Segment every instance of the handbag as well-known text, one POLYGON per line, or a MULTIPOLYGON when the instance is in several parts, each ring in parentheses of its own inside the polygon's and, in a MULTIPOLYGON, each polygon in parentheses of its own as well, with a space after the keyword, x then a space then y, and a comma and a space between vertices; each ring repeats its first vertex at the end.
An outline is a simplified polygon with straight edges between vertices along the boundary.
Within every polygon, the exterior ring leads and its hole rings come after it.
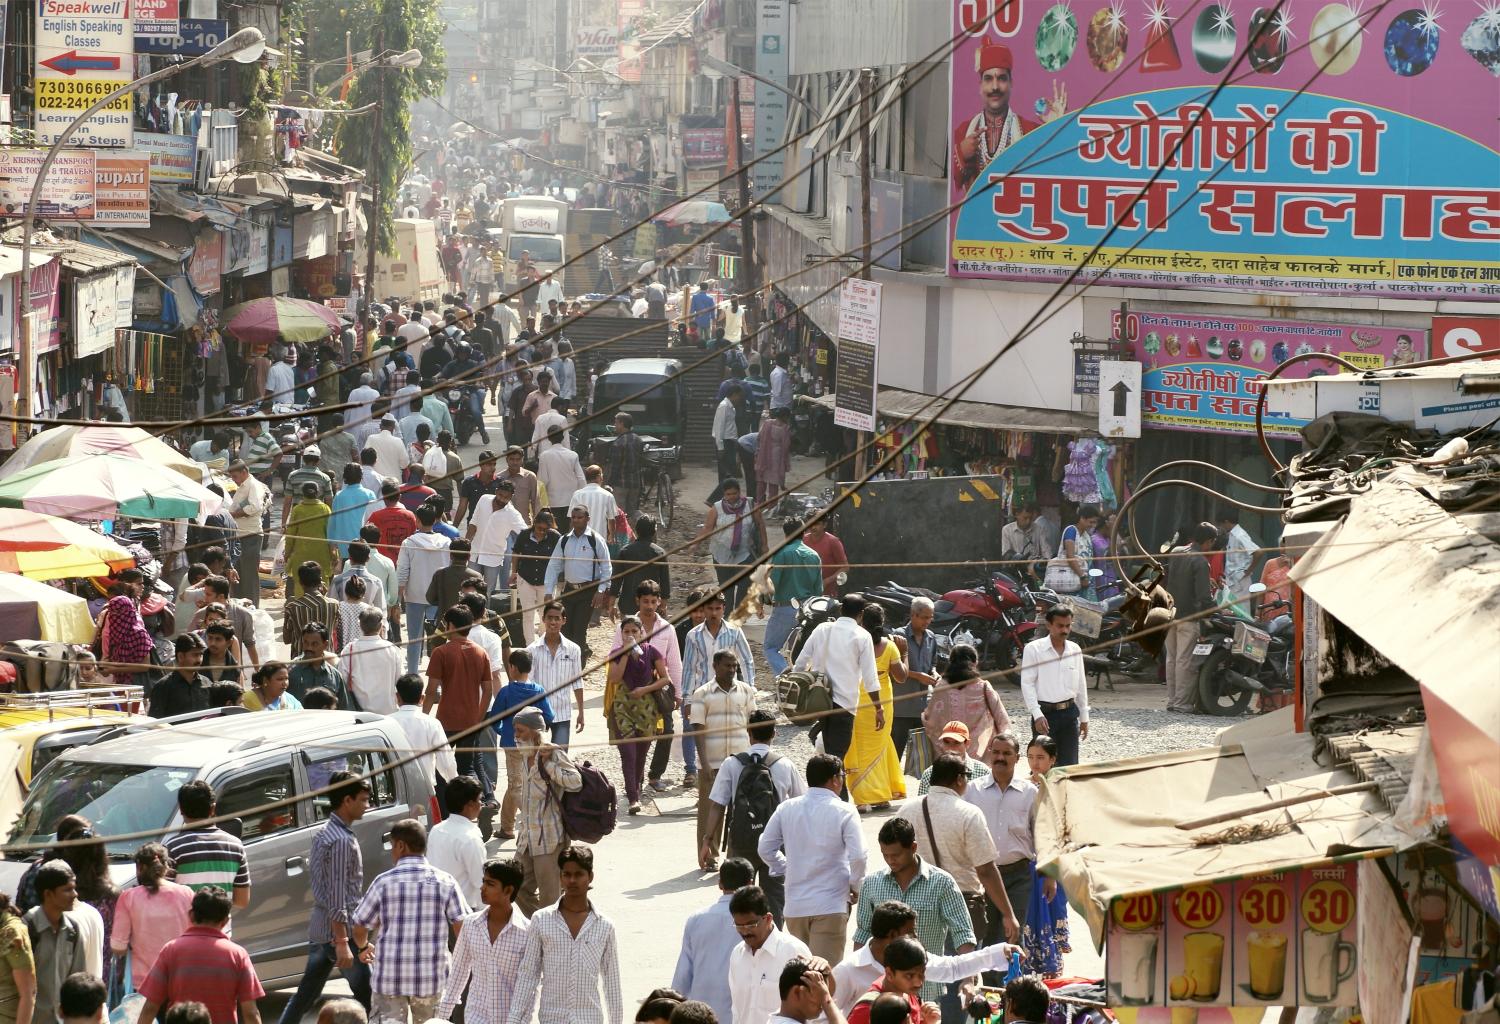
POLYGON ((1066 541, 1060 541, 1057 554, 1047 562, 1044 579, 1044 586, 1059 593, 1073 594, 1082 589, 1082 579, 1072 567, 1070 561, 1063 554, 1063 545, 1066 541))

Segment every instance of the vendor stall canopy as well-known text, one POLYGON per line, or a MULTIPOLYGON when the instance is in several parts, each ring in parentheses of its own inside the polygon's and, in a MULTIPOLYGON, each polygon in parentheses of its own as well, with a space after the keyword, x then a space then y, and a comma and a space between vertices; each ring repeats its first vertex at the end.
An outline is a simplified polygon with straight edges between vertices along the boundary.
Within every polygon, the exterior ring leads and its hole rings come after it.
MULTIPOLYGON (((936 423, 948 426, 992 430, 1030 431, 1057 434, 1079 435, 1098 431, 1098 419, 1096 414, 1002 405, 982 402, 960 401, 938 414, 946 399, 893 387, 881 387, 877 395, 877 411, 880 416, 892 419, 913 418, 918 424, 936 415, 936 423)), ((831 411, 834 407, 835 395, 831 392, 813 400, 831 411)))

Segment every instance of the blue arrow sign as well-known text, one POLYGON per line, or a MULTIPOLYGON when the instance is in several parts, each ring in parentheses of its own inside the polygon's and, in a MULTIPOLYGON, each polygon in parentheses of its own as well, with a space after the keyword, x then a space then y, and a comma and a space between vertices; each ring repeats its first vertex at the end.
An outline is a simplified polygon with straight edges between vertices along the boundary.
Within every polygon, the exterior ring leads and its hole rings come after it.
POLYGON ((68 50, 67 52, 41 60, 42 65, 60 73, 71 76, 80 71, 104 71, 108 70, 119 71, 121 59, 117 56, 92 56, 80 54, 75 50, 68 50))
POLYGON ((137 35, 135 39, 136 53, 161 54, 173 54, 195 56, 204 54, 228 37, 230 33, 227 20, 211 19, 195 19, 183 18, 176 36, 157 36, 137 35))

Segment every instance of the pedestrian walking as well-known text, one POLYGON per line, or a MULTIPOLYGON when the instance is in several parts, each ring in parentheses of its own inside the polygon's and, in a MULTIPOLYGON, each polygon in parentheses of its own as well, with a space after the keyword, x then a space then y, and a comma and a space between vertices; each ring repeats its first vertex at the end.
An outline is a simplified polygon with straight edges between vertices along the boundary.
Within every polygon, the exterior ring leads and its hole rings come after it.
POLYGON ((738 411, 744 400, 744 388, 736 383, 729 386, 725 395, 716 408, 711 433, 717 453, 718 476, 720 483, 739 476, 738 411))
MULTIPOLYGON (((946 724, 941 732, 935 752, 952 754, 964 760, 966 765, 966 777, 971 784, 988 776, 991 768, 982 760, 968 755, 969 729, 964 722, 954 721, 946 724)), ((930 790, 932 769, 930 764, 924 771, 919 781, 918 795, 926 795, 930 790)))
POLYGON ((531 915, 525 950, 518 975, 508 1024, 530 1024, 534 1013, 539 1024, 620 1024, 623 1018, 617 943, 614 925, 595 910, 588 894, 594 878, 594 854, 587 846, 566 845, 557 852, 555 860, 562 898, 531 915))
POLYGON ((433 867, 427 860, 427 831, 420 821, 407 818, 390 826, 392 868, 378 875, 350 917, 354 942, 361 961, 370 967, 371 1024, 422 1024, 434 1017, 448 975, 450 934, 456 936, 462 920, 471 910, 453 877, 433 867), (372 932, 378 933, 378 941, 372 941, 372 932))
POLYGON ((1071 607, 1065 604, 1053 604, 1044 614, 1048 635, 1027 642, 1023 650, 1021 680, 1022 697, 1032 721, 1034 735, 1051 735, 1057 745, 1060 763, 1066 766, 1078 764, 1080 740, 1087 740, 1089 713, 1087 683, 1082 652, 1078 645, 1069 639, 1073 618, 1071 607))
MULTIPOLYGON (((669 788, 661 781, 670 761, 671 744, 675 729, 674 721, 682 702, 682 661, 677 633, 672 624, 660 614, 664 592, 656 579, 643 579, 633 587, 634 613, 641 623, 643 640, 662 653, 669 684, 665 691, 666 696, 658 702, 659 716, 657 725, 659 737, 653 746, 647 769, 648 782, 654 790, 661 791, 669 788)), ((621 631, 617 628, 615 640, 617 647, 623 639, 621 631)))
POLYGON ((732 1001, 728 981, 729 960, 741 939, 729 907, 734 893, 754 881, 755 867, 745 858, 729 857, 719 867, 718 883, 719 895, 714 903, 691 914, 685 922, 679 955, 672 982, 672 988, 690 1000, 706 1003, 712 1008, 718 1021, 729 1023, 732 1019, 732 1001))
POLYGON ((856 810, 842 797, 845 769, 838 759, 826 754, 814 754, 806 768, 807 791, 775 808, 757 845, 760 858, 770 866, 772 874, 784 878, 786 890, 786 930, 809 946, 813 953, 833 963, 842 958, 847 944, 848 909, 864 878, 867 857, 856 810))
POLYGON ((437 707, 436 717, 453 745, 460 775, 479 776, 478 747, 482 740, 474 732, 494 697, 493 674, 488 655, 468 638, 474 618, 466 607, 457 604, 443 612, 442 621, 449 639, 433 651, 427 667, 428 683, 422 706, 425 713, 437 707))
POLYGON ((339 710, 351 711, 355 709, 344 674, 339 667, 338 658, 329 650, 330 638, 329 626, 314 621, 304 627, 301 642, 301 657, 289 667, 288 692, 300 701, 313 689, 322 688, 335 696, 339 710))
POLYGON ((948 724, 955 721, 964 723, 968 739, 967 754, 977 756, 987 749, 992 734, 1010 729, 1009 715, 989 682, 978 671, 978 652, 969 644, 958 644, 951 648, 948 665, 943 674, 944 685, 930 695, 923 717, 924 725, 935 749, 948 724))
POLYGON ((283 608, 282 641, 289 645, 290 655, 294 660, 302 655, 302 639, 310 625, 319 624, 326 628, 329 623, 338 623, 338 601, 328 596, 324 584, 324 568, 316 562, 306 561, 297 565, 295 574, 300 586, 300 592, 286 601, 283 608))
POLYGON ((524 755, 525 771, 521 800, 521 815, 517 837, 517 858, 524 870, 524 880, 517 900, 523 911, 534 916, 538 907, 549 907, 557 901, 561 891, 559 856, 566 844, 560 801, 562 792, 578 792, 582 787, 582 775, 562 749, 544 739, 545 719, 540 711, 531 706, 513 715, 516 742, 524 755))
POLYGON ((359 907, 364 884, 364 874, 360 844, 351 827, 365 815, 370 800, 370 784, 351 771, 336 771, 327 779, 328 818, 313 837, 308 856, 308 881, 312 904, 308 929, 309 951, 304 973, 293 996, 284 1008, 279 1024, 298 1024, 318 999, 334 968, 338 970, 350 987, 352 994, 368 1012, 371 1007, 371 979, 367 961, 362 957, 364 941, 356 941, 354 910, 359 907))
POLYGON ((524 876, 518 861, 493 859, 483 864, 479 908, 463 920, 453 952, 453 961, 435 1016, 449 1020, 462 996, 464 1024, 508 1024, 514 991, 525 950, 531 922, 514 902, 524 876))
POLYGON ((532 659, 533 681, 546 692, 551 711, 549 726, 552 742, 565 749, 571 741, 574 723, 572 717, 576 705, 576 727, 581 733, 584 723, 583 656, 577 645, 563 634, 566 618, 561 602, 549 601, 542 608, 543 635, 526 648, 532 659))
POLYGON ((477 779, 469 775, 460 775, 447 782, 444 803, 448 816, 433 826, 427 836, 427 859, 433 867, 452 876, 471 908, 480 905, 483 870, 486 858, 485 839, 477 822, 483 805, 483 788, 477 779))
POLYGON ((767 549, 765 525, 759 510, 735 477, 721 481, 722 496, 710 506, 704 525, 694 544, 707 542, 719 586, 724 589, 730 608, 737 608, 749 586, 749 576, 744 567, 767 549))
POLYGON ((619 627, 620 639, 610 653, 608 661, 605 713, 611 735, 618 743, 628 804, 628 813, 635 815, 641 812, 640 800, 651 739, 656 736, 661 712, 656 695, 672 685, 662 653, 650 643, 643 640, 642 622, 636 616, 624 616, 619 627))
POLYGON ((764 504, 776 501, 786 490, 786 476, 789 471, 792 439, 790 407, 778 408, 772 407, 762 420, 756 443, 754 467, 757 490, 755 495, 757 504, 764 504))
POLYGON ((614 527, 619 509, 615 494, 604 485, 604 471, 599 465, 590 465, 584 471, 585 485, 574 491, 568 506, 569 510, 580 506, 587 510, 589 523, 606 541, 613 543, 615 539, 614 527))
POLYGON ((742 630, 725 620, 725 602, 723 594, 708 588, 701 588, 689 597, 689 612, 698 621, 685 630, 680 622, 677 628, 682 631, 683 668, 682 673, 682 715, 686 731, 683 742, 687 774, 683 786, 690 787, 698 785, 699 778, 695 766, 699 744, 691 735, 692 696, 698 690, 713 683, 716 677, 713 665, 714 656, 721 651, 731 651, 745 674, 747 684, 754 688, 753 654, 742 630))
POLYGON ((607 542, 590 524, 590 515, 587 506, 575 503, 570 512, 571 530, 560 538, 548 562, 544 585, 546 601, 560 600, 564 611, 567 636, 580 650, 585 661, 591 659, 591 650, 587 640, 587 632, 593 611, 605 607, 613 573, 607 542))
POLYGON ((613 560, 616 575, 613 587, 616 597, 618 610, 623 615, 638 614, 637 593, 640 583, 649 580, 656 585, 658 595, 666 595, 671 593, 671 575, 665 551, 656 541, 657 523, 654 517, 643 513, 636 517, 633 524, 635 536, 631 542, 621 547, 613 560))
POLYGON ((339 656, 339 667, 348 684, 348 690, 360 709, 384 715, 392 714, 398 707, 394 684, 402 673, 402 660, 400 650, 381 635, 386 622, 385 612, 367 605, 358 615, 359 636, 344 645, 339 656))
POLYGON ((151 842, 140 847, 135 853, 136 885, 122 889, 116 906, 110 936, 110 947, 116 957, 129 956, 132 989, 139 990, 166 944, 181 935, 190 924, 190 910, 194 894, 187 886, 166 878, 172 863, 166 848, 162 843, 151 842))
POLYGON ((24 918, 34 959, 35 991, 32 1024, 56 1024, 60 989, 66 978, 75 973, 87 970, 88 931, 76 908, 79 904, 74 871, 64 860, 53 859, 42 862, 34 877, 38 904, 27 911, 24 918))
MULTIPOLYGON (((719 848, 721 815, 714 815, 711 794, 717 774, 723 762, 749 747, 748 726, 751 712, 755 709, 755 689, 739 679, 741 661, 733 650, 719 650, 710 657, 713 680, 692 693, 690 720, 697 735, 700 770, 698 777, 697 834, 697 850, 700 869, 708 872, 717 868, 716 852, 719 848)), ((690 652, 702 651, 707 644, 701 637, 695 642, 690 632, 690 652)))
MULTIPOLYGON (((747 724, 750 748, 723 759, 709 795, 709 832, 718 833, 723 825, 723 847, 728 857, 746 860, 755 868, 756 876, 745 883, 756 882, 766 894, 778 926, 783 926, 785 896, 784 871, 773 871, 758 849, 768 822, 786 801, 804 794, 808 790, 791 760, 771 750, 776 728, 775 716, 756 709, 750 713, 747 724)), ((700 850, 700 863, 716 859, 717 850, 700 850)))
POLYGON ((1198 709, 1197 692, 1197 676, 1192 653, 1200 634, 1200 620, 1203 613, 1215 606, 1208 562, 1203 553, 1211 549, 1218 538, 1218 531, 1211 523, 1201 522, 1187 534, 1187 543, 1172 550, 1168 558, 1166 589, 1173 599, 1175 616, 1167 630, 1164 654, 1167 688, 1167 711, 1179 713, 1196 713, 1198 709))
MULTIPOLYGON (((1068 905, 1066 895, 1054 878, 1039 875, 1033 859, 1031 878, 1031 897, 1023 923, 1022 945, 1025 953, 1027 970, 1048 978, 1061 977, 1063 966, 1063 954, 1071 952, 1068 905)), ((1036 735, 1028 744, 1026 753, 1032 786, 1040 787, 1046 775, 1058 762, 1056 742, 1048 735, 1036 735)))
POLYGON ((217 815, 216 795, 210 785, 201 779, 181 785, 177 793, 177 805, 184 822, 183 828, 166 839, 164 845, 175 870, 175 880, 196 892, 209 888, 218 888, 231 894, 233 906, 238 909, 249 907, 251 884, 247 857, 241 839, 207 821, 217 815))
POLYGON ((260 599, 260 560, 264 540, 263 517, 270 505, 270 494, 264 483, 254 477, 244 461, 237 460, 228 466, 228 474, 236 485, 236 490, 228 505, 228 511, 233 520, 240 550, 236 571, 238 579, 234 596, 247 600, 258 607, 260 599))
MULTIPOLYGON (((505 589, 510 577, 509 565, 513 541, 528 529, 528 522, 512 502, 514 488, 510 481, 502 478, 498 483, 494 493, 481 496, 476 503, 468 528, 468 537, 472 544, 472 563, 482 575, 488 592, 493 593, 505 589)), ((464 548, 466 555, 469 551, 467 542, 464 548)))
POLYGON ((336 487, 333 481, 321 467, 321 448, 315 444, 306 446, 301 455, 302 463, 287 476, 284 486, 284 497, 281 516, 284 531, 289 531, 289 516, 295 500, 306 496, 306 484, 315 485, 317 500, 326 506, 331 505, 336 487))
POLYGON ((893 633, 892 638, 901 653, 901 658, 891 666, 891 678, 893 683, 892 742, 898 758, 904 758, 908 742, 913 735, 922 736, 922 715, 928 705, 930 690, 939 683, 934 664, 937 651, 937 635, 929 629, 935 609, 931 598, 919 596, 912 600, 908 622, 893 633))
MULTIPOLYGON (((856 710, 861 689, 875 698, 880 694, 880 682, 871 636, 859 623, 867 603, 861 594, 848 594, 842 599, 839 618, 818 625, 808 637, 794 665, 798 671, 810 668, 828 677, 834 709, 821 719, 823 747, 826 752, 842 760, 852 745, 856 710)), ((883 704, 876 704, 873 721, 877 729, 886 729, 886 712, 883 704)))
POLYGON ((509 680, 499 689, 489 710, 490 719, 500 716, 493 726, 504 757, 506 786, 501 800, 499 837, 503 840, 514 839, 515 823, 524 781, 525 769, 524 755, 515 738, 514 716, 521 708, 534 707, 541 712, 548 728, 553 724, 553 713, 544 688, 531 680, 533 661, 530 649, 512 649, 507 658, 509 680))
POLYGON ((512 608, 519 608, 524 642, 529 645, 534 641, 537 631, 536 620, 545 601, 545 587, 546 575, 551 556, 560 538, 552 511, 543 508, 528 530, 516 535, 512 543, 509 586, 513 595, 512 608))
MULTIPOLYGON (((785 964, 778 979, 778 991, 781 997, 779 1012, 768 1017, 768 1021, 791 1024, 807 1024, 812 1021, 822 1021, 826 1024, 846 1024, 845 1018, 832 994, 834 983, 827 963, 794 957, 785 964)), ((876 1024, 886 1024, 882 1019, 876 1024)))
POLYGON ((435 619, 442 610, 426 602, 428 587, 437 571, 449 563, 449 539, 433 531, 439 517, 434 507, 423 505, 417 512, 418 529, 402 542, 397 563, 397 576, 405 611, 406 629, 407 672, 417 672, 429 618, 435 619))
POLYGON ((871 636, 879 685, 878 694, 860 690, 853 737, 844 761, 847 772, 846 782, 850 798, 862 811, 888 809, 892 800, 905 798, 906 794, 901 762, 891 741, 893 673, 901 661, 899 646, 885 635, 885 614, 881 605, 866 605, 861 614, 861 625, 871 636), (875 719, 877 709, 886 712, 882 720, 875 719))
POLYGON ((7 1024, 32 1024, 35 1010, 37 976, 30 934, 23 916, 7 894, 0 893, 0 957, 6 969, 0 972, 0 1017, 7 1024))
POLYGON ((421 702, 425 686, 421 677, 415 673, 406 673, 397 679, 395 687, 398 708, 389 718, 401 727, 411 750, 425 752, 417 755, 416 763, 426 783, 426 794, 435 807, 437 778, 457 778, 459 774, 454 754, 440 723, 422 709, 421 702))
POLYGON ((343 485, 333 499, 327 530, 328 538, 336 545, 340 560, 346 558, 350 542, 358 539, 360 529, 377 506, 377 496, 362 485, 363 474, 360 466, 352 462, 343 466, 342 479, 343 485))
POLYGON ((538 457, 537 475, 547 496, 548 506, 555 517, 562 517, 571 506, 573 494, 587 485, 586 477, 578 455, 573 449, 564 443, 564 434, 561 428, 553 428, 547 435, 547 445, 543 447, 538 457))
POLYGON ((607 456, 607 479, 628 518, 633 519, 636 515, 641 491, 644 443, 633 429, 633 418, 629 413, 621 412, 614 416, 614 437, 607 456))
POLYGON ((193 894, 188 928, 164 947, 139 990, 145 1001, 137 1018, 137 1024, 153 1024, 159 1014, 185 1002, 201 1003, 211 1024, 260 1024, 257 1002, 265 993, 246 950, 232 941, 225 932, 232 904, 229 895, 221 889, 211 888, 193 894))
POLYGON ((375 471, 382 479, 399 480, 411 461, 409 449, 399 432, 399 422, 397 416, 387 412, 380 418, 378 431, 366 438, 363 448, 376 451, 375 471))
MULTIPOLYGON (((777 1014, 781 1005, 779 981, 785 962, 794 957, 810 957, 811 953, 805 943, 775 925, 767 897, 758 886, 748 885, 736 891, 731 898, 729 909, 742 942, 731 953, 728 974, 732 1011, 732 1024, 760 1024, 777 1014)), ((827 968, 826 962, 819 960, 820 965, 827 968)))
MULTIPOLYGON (((1024 931, 1027 913, 1031 900, 1036 852, 1033 834, 1038 788, 1025 776, 1015 771, 1021 758, 1020 742, 1013 732, 1007 731, 994 735, 986 755, 991 767, 990 774, 966 787, 963 799, 981 810, 996 852, 994 863, 1020 931, 1024 931)), ((990 913, 980 939, 986 946, 1006 941, 999 918, 990 913)), ((1009 941, 1020 943, 1020 935, 1009 941)))
POLYGON ((803 528, 803 521, 794 516, 783 521, 782 528, 786 540, 771 557, 769 577, 773 593, 768 603, 771 609, 766 625, 763 644, 763 652, 774 676, 778 677, 787 670, 788 662, 782 649, 796 624, 798 608, 802 602, 824 593, 818 555, 798 536, 803 528))

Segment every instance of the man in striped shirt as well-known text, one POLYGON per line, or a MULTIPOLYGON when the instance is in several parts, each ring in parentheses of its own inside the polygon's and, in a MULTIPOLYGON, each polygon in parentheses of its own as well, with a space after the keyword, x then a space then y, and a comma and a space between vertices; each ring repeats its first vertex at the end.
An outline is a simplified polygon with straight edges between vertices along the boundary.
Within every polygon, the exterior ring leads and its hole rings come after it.
POLYGON ((186 827, 167 839, 165 845, 176 869, 176 881, 196 891, 211 888, 232 892, 233 907, 244 910, 249 904, 251 886, 247 860, 241 840, 216 826, 195 824, 215 816, 216 798, 208 782, 196 780, 183 785, 178 792, 178 804, 186 827))

